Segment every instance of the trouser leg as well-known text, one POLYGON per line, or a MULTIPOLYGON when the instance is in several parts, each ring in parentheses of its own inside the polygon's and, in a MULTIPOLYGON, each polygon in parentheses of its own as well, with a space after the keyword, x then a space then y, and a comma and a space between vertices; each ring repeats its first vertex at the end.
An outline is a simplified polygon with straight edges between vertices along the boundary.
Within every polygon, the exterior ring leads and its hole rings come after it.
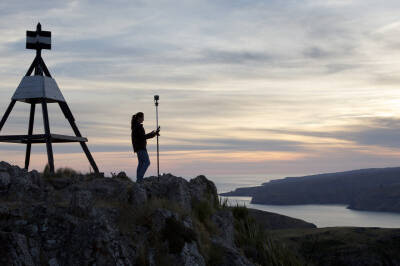
POLYGON ((147 150, 145 150, 144 157, 144 163, 143 170, 144 168, 143 172, 144 171, 143 175, 144 175, 150 165, 150 160, 148 155, 147 150))
POLYGON ((142 181, 146 171, 148 168, 150 164, 150 162, 148 154, 146 150, 141 150, 137 152, 138 159, 137 176, 137 180, 138 182, 142 181))
POLYGON ((142 163, 143 165, 139 152, 137 152, 138 161, 137 172, 137 182, 141 181, 143 179, 142 168, 142 163))

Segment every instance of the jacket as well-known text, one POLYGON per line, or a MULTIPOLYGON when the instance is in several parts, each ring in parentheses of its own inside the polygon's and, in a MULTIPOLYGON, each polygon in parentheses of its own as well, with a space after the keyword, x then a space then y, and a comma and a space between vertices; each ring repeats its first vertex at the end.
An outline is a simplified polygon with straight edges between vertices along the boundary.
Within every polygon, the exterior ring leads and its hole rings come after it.
POLYGON ((157 134, 154 132, 153 132, 146 134, 142 124, 137 124, 133 127, 132 131, 131 136, 134 152, 136 152, 140 150, 146 150, 147 143, 147 139, 152 138, 157 134))

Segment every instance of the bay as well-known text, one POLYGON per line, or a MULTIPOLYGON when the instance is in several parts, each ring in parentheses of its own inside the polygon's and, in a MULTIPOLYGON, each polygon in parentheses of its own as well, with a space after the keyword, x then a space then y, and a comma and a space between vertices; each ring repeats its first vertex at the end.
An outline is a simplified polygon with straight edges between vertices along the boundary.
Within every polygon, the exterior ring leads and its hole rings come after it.
MULTIPOLYGON (((329 227, 346 226, 367 227, 394 228, 400 228, 400 214, 395 213, 383 212, 360 211, 347 209, 347 205, 319 205, 315 204, 307 205, 272 205, 250 204, 251 197, 221 197, 222 199, 227 198, 229 204, 233 206, 238 205, 244 205, 250 208, 276 213, 300 219, 314 224, 318 227, 329 227)), ((211 177, 211 179, 216 185, 218 193, 229 192, 239 187, 258 186, 270 180, 282 178, 285 176, 270 176, 266 177, 261 175, 229 175, 211 177)))

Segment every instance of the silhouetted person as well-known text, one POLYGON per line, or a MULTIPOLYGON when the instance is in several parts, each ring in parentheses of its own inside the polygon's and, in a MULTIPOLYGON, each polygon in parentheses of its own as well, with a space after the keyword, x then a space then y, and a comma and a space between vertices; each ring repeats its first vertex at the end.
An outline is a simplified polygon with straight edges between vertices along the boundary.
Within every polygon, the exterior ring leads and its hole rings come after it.
POLYGON ((142 124, 144 120, 144 115, 141 111, 132 116, 131 125, 132 133, 131 135, 133 148, 135 153, 137 153, 138 160, 137 175, 137 182, 143 181, 143 178, 146 171, 150 164, 150 160, 148 155, 146 145, 147 147, 147 139, 155 137, 159 134, 160 128, 147 134, 146 134, 142 124))

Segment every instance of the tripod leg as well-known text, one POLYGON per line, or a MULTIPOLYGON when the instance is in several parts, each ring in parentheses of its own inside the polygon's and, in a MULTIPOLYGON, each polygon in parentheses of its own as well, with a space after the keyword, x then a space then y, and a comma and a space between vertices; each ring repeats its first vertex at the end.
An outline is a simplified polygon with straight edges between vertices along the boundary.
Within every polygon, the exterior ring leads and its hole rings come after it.
POLYGON ((30 76, 35 68, 37 64, 37 58, 36 56, 32 63, 27 72, 25 76, 30 76))
MULTIPOLYGON (((77 137, 81 137, 81 134, 78 128, 75 123, 75 120, 66 102, 59 102, 60 107, 64 115, 69 122, 74 132, 77 137)), ((99 173, 98 167, 97 166, 85 142, 80 142, 80 144, 85 154, 95 173, 99 173)))
POLYGON ((80 142, 80 144, 82 148, 94 171, 94 172, 98 174, 99 172, 98 168, 88 148, 85 142, 80 142))
MULTIPOLYGON (((35 112, 35 103, 31 103, 30 115, 29 124, 28 134, 29 136, 32 135, 33 131, 34 118, 35 112)), ((28 171, 30 161, 31 147, 31 142, 27 143, 26 153, 25 164, 25 169, 27 169, 28 171)))
POLYGON ((52 147, 50 129, 49 124, 48 113, 47 104, 44 99, 42 102, 42 109, 43 115, 44 127, 46 138, 46 144, 48 157, 48 161, 51 173, 54 173, 54 163, 53 152, 52 147))
POLYGON ((46 76, 51 77, 51 75, 43 59, 40 57, 39 61, 41 66, 42 66, 42 68, 46 76))
POLYGON ((3 116, 2 120, 0 122, 0 132, 1 130, 4 125, 16 102, 15 100, 12 100, 7 109, 4 115, 3 116))

